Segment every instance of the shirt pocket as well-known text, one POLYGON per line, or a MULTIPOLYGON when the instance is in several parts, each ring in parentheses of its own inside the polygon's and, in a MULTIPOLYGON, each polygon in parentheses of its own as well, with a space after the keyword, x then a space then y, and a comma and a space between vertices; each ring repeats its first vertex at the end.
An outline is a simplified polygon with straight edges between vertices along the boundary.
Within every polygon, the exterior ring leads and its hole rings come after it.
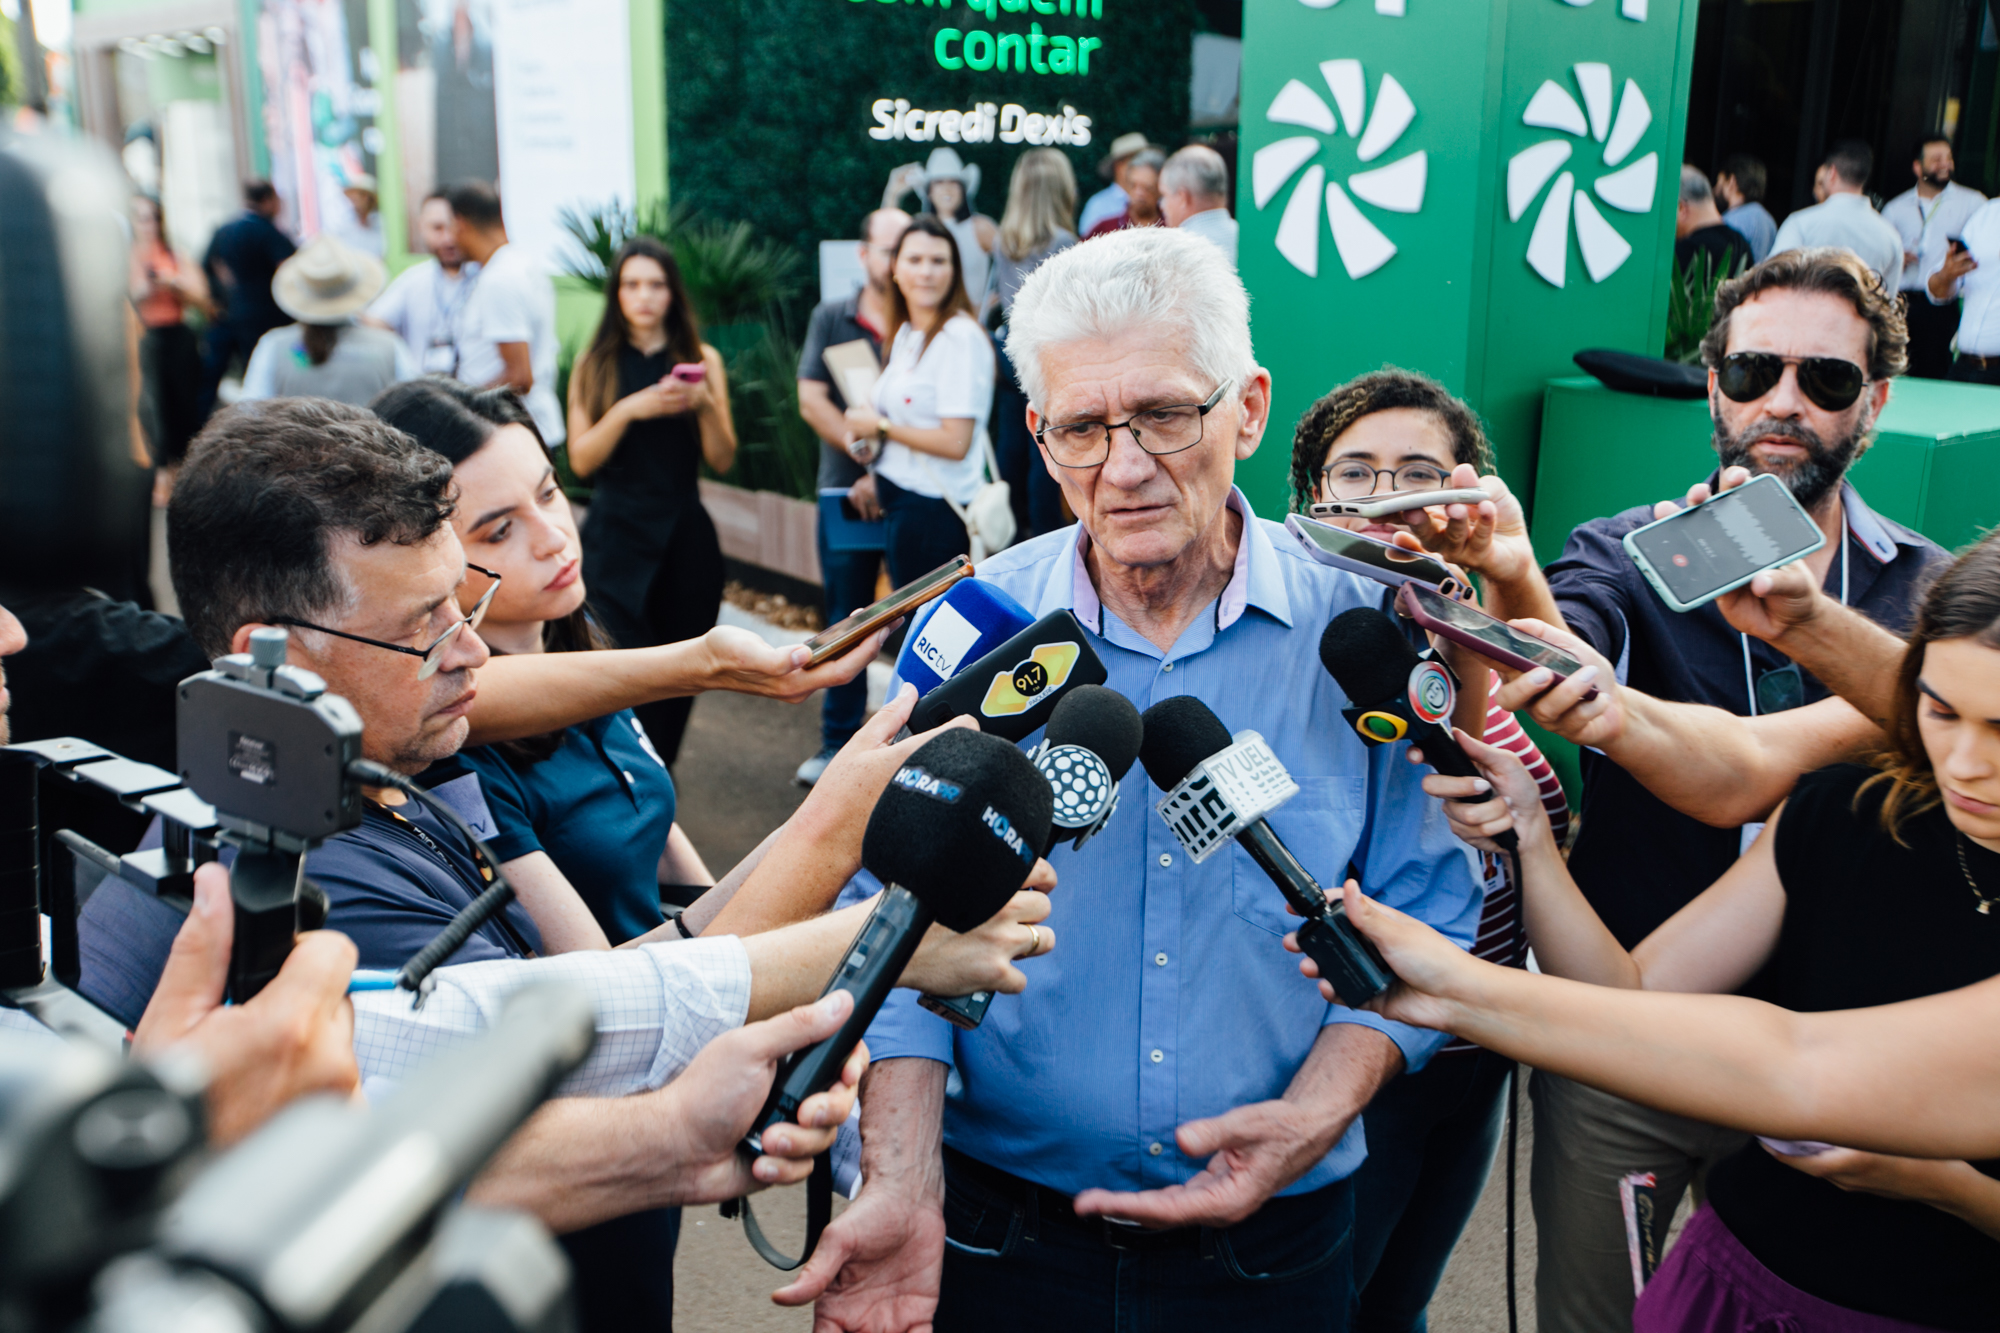
MULTIPOLYGON (((1357 848, 1366 810, 1365 779, 1356 777, 1294 777, 1301 791, 1266 817, 1273 831, 1329 895, 1337 894, 1357 848)), ((1279 936, 1297 929, 1301 919, 1288 912, 1285 895, 1239 843, 1230 847, 1234 915, 1260 929, 1279 936)))
POLYGON ((919 370, 902 377, 895 386, 885 407, 886 414, 899 423, 925 428, 935 427, 939 421, 937 409, 938 393, 936 384, 919 370))

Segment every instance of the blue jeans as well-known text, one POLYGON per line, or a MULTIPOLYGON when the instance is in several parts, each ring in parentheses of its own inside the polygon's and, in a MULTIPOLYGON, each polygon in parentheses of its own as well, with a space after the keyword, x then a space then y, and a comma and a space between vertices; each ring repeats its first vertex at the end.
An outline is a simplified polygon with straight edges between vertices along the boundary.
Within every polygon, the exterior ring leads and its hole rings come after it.
MULTIPOLYGON (((817 533, 817 547, 822 574, 824 623, 830 625, 874 601, 877 573, 883 558, 882 551, 830 551, 823 529, 817 533)), ((822 708, 822 747, 832 750, 843 746, 858 730, 865 719, 868 683, 865 671, 849 683, 824 690, 822 708)))
POLYGON ((1354 1279, 1360 1291, 1355 1333, 1426 1333, 1426 1309, 1490 1174, 1503 1125, 1505 1076, 1511 1061, 1483 1050, 1435 1057, 1423 1071, 1394 1079, 1379 1092, 1365 1112, 1368 1156, 1355 1175, 1354 1279))
POLYGON ((998 374, 992 433, 1000 478, 1008 483, 1018 531, 1017 542, 1065 527, 1059 486, 1049 474, 1025 421, 1026 401, 1009 360, 997 337, 998 374))
POLYGON ((941 566, 955 555, 968 554, 971 542, 964 526, 944 498, 928 496, 905 490, 878 474, 875 480, 887 527, 885 556, 891 583, 900 587, 941 566))
POLYGON ((1304 1195, 1272 1199, 1245 1221, 1227 1229, 1187 1228, 1165 1233, 1109 1233, 1099 1219, 1077 1219, 1056 1194, 947 1155, 947 1243, 935 1329, 944 1333, 1182 1333, 1235 1329, 1283 1329, 1290 1333, 1346 1333, 1353 1293, 1350 1262, 1354 1212, 1351 1182, 1343 1181, 1304 1195))

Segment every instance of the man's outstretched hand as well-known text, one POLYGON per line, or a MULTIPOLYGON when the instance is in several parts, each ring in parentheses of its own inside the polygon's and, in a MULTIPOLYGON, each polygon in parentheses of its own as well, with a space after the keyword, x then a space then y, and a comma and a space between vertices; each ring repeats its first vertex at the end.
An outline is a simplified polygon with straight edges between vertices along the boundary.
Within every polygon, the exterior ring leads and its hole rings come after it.
POLYGON ((212 862, 196 871, 194 907, 175 939, 166 968, 134 1034, 132 1048, 137 1056, 173 1048, 196 1053, 211 1076, 206 1092, 212 1146, 225 1146, 242 1138, 295 1098, 318 1092, 352 1095, 360 1080, 353 1049, 353 1013, 345 992, 358 956, 353 943, 337 932, 317 931, 303 935, 275 978, 248 1003, 232 1006, 223 1005, 235 922, 227 870, 212 862))
POLYGON ((1199 1225, 1221 1228, 1239 1223, 1326 1156, 1345 1131, 1349 1121, 1329 1122, 1310 1108, 1282 1098, 1239 1107, 1215 1118, 1187 1122, 1176 1132, 1176 1143, 1188 1157, 1209 1157, 1204 1169, 1184 1184, 1136 1193, 1089 1189, 1076 1196, 1074 1207, 1079 1216, 1105 1216, 1155 1229, 1199 1225))

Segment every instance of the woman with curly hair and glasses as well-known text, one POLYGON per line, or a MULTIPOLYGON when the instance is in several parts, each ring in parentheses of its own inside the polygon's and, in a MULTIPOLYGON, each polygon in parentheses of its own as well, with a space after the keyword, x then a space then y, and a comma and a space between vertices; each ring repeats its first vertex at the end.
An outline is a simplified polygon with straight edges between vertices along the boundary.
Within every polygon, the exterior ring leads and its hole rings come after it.
MULTIPOLYGON (((1463 1040, 1447 1046, 1421 1071, 1393 1081, 1370 1104, 1368 1157, 1356 1175, 1355 1282, 1360 1295, 1358 1330, 1421 1329, 1425 1310, 1485 1183, 1503 1124, 1503 1094, 1513 1062, 1463 1040)), ((1433 490, 1470 482, 1452 477, 1460 467, 1483 479, 1493 472, 1492 450, 1476 413, 1436 381, 1415 372, 1388 368, 1357 377, 1324 396, 1305 413, 1296 428, 1292 461, 1293 509, 1303 513, 1313 502, 1361 498, 1394 490, 1433 490)), ((1452 645, 1451 664, 1469 686, 1474 705, 1457 716, 1461 726, 1482 721, 1486 742, 1518 757, 1532 775, 1558 840, 1568 827, 1569 809, 1557 776, 1511 714, 1485 703, 1490 667, 1452 645)), ((1485 856, 1486 896, 1474 954, 1506 966, 1523 966, 1524 954, 1516 894, 1503 857, 1485 856)), ((1382 519, 1338 518, 1329 522, 1379 539, 1419 548, 1411 523, 1427 523, 1423 510, 1382 519)))

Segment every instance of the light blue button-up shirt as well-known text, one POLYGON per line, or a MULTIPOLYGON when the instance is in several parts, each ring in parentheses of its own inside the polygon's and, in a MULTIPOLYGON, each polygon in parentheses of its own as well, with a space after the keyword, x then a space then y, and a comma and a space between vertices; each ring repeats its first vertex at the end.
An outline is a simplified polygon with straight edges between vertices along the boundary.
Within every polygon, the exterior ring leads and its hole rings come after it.
MULTIPOLYGON (((1079 852, 1060 843, 1050 858, 1059 878, 1051 919, 1059 948, 1022 964, 1028 991, 995 999, 981 1028, 965 1033, 919 1007, 910 991, 896 991, 866 1035, 874 1060, 923 1056, 953 1065, 944 1139, 960 1152, 1067 1194, 1094 1186, 1138 1191, 1185 1182, 1202 1168, 1174 1145, 1179 1124, 1282 1095, 1326 1024, 1359 1023, 1389 1035, 1414 1071, 1447 1037, 1325 1002, 1280 941, 1296 924, 1275 884, 1233 843, 1196 866, 1152 807, 1164 795, 1135 764, 1112 821, 1079 852)), ((1070 608, 1084 624, 1115 688, 1141 709, 1184 693, 1204 700, 1231 730, 1257 729, 1302 789, 1268 821, 1321 884, 1336 893, 1352 863, 1370 894, 1433 925, 1464 946, 1474 938, 1481 902, 1472 851, 1454 837, 1401 745, 1365 748, 1337 711, 1349 703, 1318 661, 1318 637, 1336 613, 1381 602, 1377 585, 1308 560, 1279 525, 1256 520, 1239 490, 1228 501, 1246 517, 1234 575, 1222 594, 1165 653, 1100 606, 1081 557, 1088 539, 1075 527, 1021 544, 982 563, 979 573, 1040 616, 1070 608)), ((1359 1119, 1331 1152, 1284 1193, 1314 1190, 1350 1175, 1367 1152, 1359 1119)), ((864 873, 848 891, 855 897, 876 887, 864 873)))

